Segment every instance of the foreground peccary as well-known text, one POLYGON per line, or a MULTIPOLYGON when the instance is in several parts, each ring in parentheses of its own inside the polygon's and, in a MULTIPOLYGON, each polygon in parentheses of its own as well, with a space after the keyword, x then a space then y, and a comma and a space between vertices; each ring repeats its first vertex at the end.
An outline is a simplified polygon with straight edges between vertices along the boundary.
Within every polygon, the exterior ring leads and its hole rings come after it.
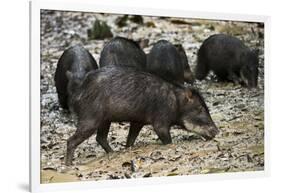
POLYGON ((211 117, 207 107, 202 97, 196 89, 192 88, 188 88, 175 86, 152 74, 138 70, 134 68, 117 66, 106 66, 95 71, 88 73, 81 86, 76 88, 71 99, 74 109, 78 116, 78 127, 74 135, 67 140, 67 144, 66 165, 71 165, 74 152, 77 146, 96 132, 97 132, 96 140, 103 148, 107 152, 113 152, 108 143, 107 138, 111 122, 121 122, 126 121, 131 123, 126 145, 128 147, 133 145, 142 127, 147 124, 151 124, 163 144, 167 144, 172 142, 170 131, 171 125, 178 125, 185 129, 196 133, 207 139, 212 139, 219 132, 211 117))
POLYGON ((222 34, 217 34, 211 36, 204 41, 200 48, 198 52, 198 58, 195 75, 197 79, 201 80, 205 78, 211 69, 217 76, 219 80, 224 81, 232 81, 236 83, 244 84, 248 87, 256 87, 258 78, 258 54, 246 46, 244 44, 241 40, 231 36, 222 34))
POLYGON ((125 66, 129 66, 134 67, 141 70, 144 70, 146 65, 146 56, 145 54, 138 44, 134 41, 133 40, 122 37, 115 37, 106 44, 102 50, 99 63, 101 67, 109 65, 125 66))
POLYGON ((180 54, 177 49, 173 44, 166 40, 159 40, 159 41, 155 43, 150 52, 147 56, 147 60, 146 71, 147 71, 154 74, 171 83, 184 84, 184 65, 182 61, 181 62, 181 58, 180 54))
POLYGON ((182 63, 184 67, 184 81, 191 84, 194 82, 194 77, 192 72, 191 71, 185 51, 182 45, 183 44, 174 44, 174 45, 177 49, 180 55, 180 58, 182 63))
POLYGON ((55 84, 58 95, 59 102, 62 108, 66 109, 70 108, 68 106, 68 97, 69 95, 67 89, 69 80, 66 75, 67 70, 68 71, 72 72, 73 76, 72 77, 74 82, 82 80, 85 76, 86 73, 94 69, 97 69, 98 67, 96 62, 92 55, 85 48, 80 45, 76 45, 72 47, 71 47, 64 51, 57 64, 57 66, 54 79, 55 80, 55 84))

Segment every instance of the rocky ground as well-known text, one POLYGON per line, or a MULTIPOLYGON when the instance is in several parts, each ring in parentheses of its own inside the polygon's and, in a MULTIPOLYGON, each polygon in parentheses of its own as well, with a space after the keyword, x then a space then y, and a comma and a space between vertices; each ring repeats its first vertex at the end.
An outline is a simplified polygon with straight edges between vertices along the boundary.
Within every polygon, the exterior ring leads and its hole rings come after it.
POLYGON ((264 56, 263 25, 255 23, 219 21, 150 17, 143 17, 142 23, 131 20, 127 20, 120 28, 116 23, 120 19, 120 15, 112 15, 74 12, 42 11, 41 16, 41 159, 41 183, 66 182, 72 181, 133 178, 199 174, 225 172, 248 171, 264 170, 264 56), (88 40, 87 30, 91 28, 96 19, 107 22, 114 36, 122 36, 131 38, 135 40, 146 40, 144 51, 148 53, 153 44, 160 39, 166 39, 174 43, 182 43, 188 57, 191 68, 194 69, 196 62, 196 53, 204 39, 215 33, 225 33, 234 35, 241 39, 249 46, 260 50, 259 84, 257 89, 249 90, 233 83, 220 83, 216 81, 215 76, 211 74, 203 81, 194 83, 201 92, 210 110, 211 115, 215 123, 221 130, 220 134, 214 139, 210 141, 205 141, 193 134, 176 129, 172 129, 173 144, 163 146, 150 126, 145 126, 136 140, 135 146, 130 149, 124 148, 129 125, 125 123, 112 123, 108 139, 111 146, 116 152, 107 155, 97 143, 94 136, 79 145, 75 152, 74 165, 70 167, 64 166, 64 158, 66 147, 66 141, 74 132, 76 128, 76 122, 74 118, 60 108, 53 80, 57 62, 64 50, 70 46, 79 43, 86 47, 98 61, 101 50, 108 39, 100 40, 88 40))

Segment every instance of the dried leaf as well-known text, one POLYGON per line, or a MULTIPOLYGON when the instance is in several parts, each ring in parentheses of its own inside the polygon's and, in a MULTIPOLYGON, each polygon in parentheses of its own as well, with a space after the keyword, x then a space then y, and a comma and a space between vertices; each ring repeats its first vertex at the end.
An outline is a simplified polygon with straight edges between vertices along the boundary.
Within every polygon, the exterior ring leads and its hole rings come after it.
POLYGON ((180 174, 177 173, 171 173, 167 174, 167 176, 176 176, 180 174))
POLYGON ((124 162, 122 165, 122 167, 131 167, 131 162, 124 162))
POLYGON ((207 168, 202 170, 201 172, 202 174, 215 173, 221 173, 226 172, 231 168, 228 167, 226 168, 207 168))

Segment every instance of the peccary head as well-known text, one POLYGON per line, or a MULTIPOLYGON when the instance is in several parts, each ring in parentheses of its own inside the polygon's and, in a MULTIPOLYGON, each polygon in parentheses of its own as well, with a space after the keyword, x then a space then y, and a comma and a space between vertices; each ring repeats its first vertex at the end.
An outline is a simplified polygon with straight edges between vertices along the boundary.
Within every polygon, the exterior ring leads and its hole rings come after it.
POLYGON ((205 138, 206 139, 211 139, 215 137, 219 132, 219 131, 212 119, 209 113, 209 111, 201 95, 196 89, 192 88, 184 88, 184 92, 181 93, 180 102, 180 119, 181 125, 183 125, 184 126, 186 130, 193 132, 205 138))
POLYGON ((257 87, 258 79, 258 51, 254 51, 248 50, 247 52, 243 52, 240 57, 241 64, 242 66, 240 70, 240 75, 243 82, 247 87, 252 88, 257 87))
POLYGON ((73 101, 75 97, 74 97, 77 92, 79 89, 83 81, 84 77, 82 77, 76 74, 69 71, 67 71, 66 74, 66 76, 68 80, 67 88, 67 92, 69 97, 68 98, 68 105, 71 112, 75 112, 73 110, 73 101))

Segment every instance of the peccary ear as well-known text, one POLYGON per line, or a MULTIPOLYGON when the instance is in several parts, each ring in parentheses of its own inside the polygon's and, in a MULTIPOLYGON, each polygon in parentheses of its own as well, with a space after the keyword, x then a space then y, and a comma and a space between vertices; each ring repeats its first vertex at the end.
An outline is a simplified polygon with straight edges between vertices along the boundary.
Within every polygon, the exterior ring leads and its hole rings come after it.
POLYGON ((73 77, 73 73, 69 71, 66 71, 66 76, 68 80, 71 80, 73 77))

